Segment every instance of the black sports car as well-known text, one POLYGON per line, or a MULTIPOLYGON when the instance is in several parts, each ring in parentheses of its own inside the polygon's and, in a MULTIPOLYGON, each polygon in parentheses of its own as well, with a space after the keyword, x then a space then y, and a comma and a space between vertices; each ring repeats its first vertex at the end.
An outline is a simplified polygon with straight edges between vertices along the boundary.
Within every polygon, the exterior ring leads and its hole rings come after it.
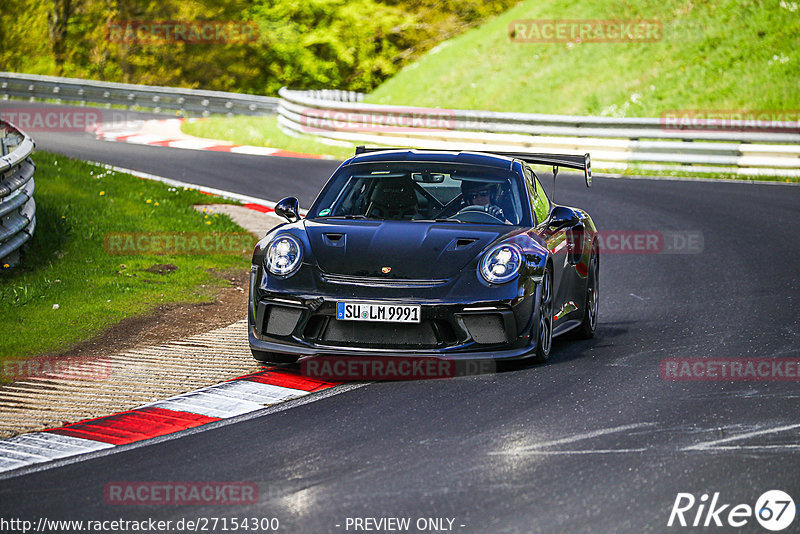
POLYGON ((592 218, 581 209, 557 205, 551 202, 529 163, 553 165, 554 178, 559 166, 584 170, 587 187, 591 182, 589 155, 581 156, 360 148, 334 172, 302 220, 296 197, 283 198, 274 210, 290 222, 274 228, 256 245, 251 268, 248 333, 252 354, 258 361, 289 362, 310 355, 400 355, 435 356, 456 359, 519 359, 529 357, 540 363, 548 360, 553 336, 575 329, 581 336, 592 337, 597 321, 599 252, 592 218))

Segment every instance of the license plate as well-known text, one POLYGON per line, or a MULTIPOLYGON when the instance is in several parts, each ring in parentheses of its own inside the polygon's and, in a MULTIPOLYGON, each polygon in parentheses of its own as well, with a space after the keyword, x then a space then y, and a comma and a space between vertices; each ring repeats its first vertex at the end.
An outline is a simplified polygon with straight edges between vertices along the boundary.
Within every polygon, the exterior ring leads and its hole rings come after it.
POLYGON ((337 319, 342 320, 410 323, 420 323, 420 306, 416 305, 402 305, 375 303, 365 303, 337 302, 337 319))

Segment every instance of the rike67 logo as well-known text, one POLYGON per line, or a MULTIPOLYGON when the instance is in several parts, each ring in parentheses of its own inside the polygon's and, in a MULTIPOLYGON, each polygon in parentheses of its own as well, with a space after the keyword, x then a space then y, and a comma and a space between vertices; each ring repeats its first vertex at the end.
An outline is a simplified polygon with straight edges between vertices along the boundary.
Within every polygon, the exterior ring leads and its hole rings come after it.
POLYGON ((734 505, 720 502, 720 493, 715 491, 709 503, 709 494, 703 494, 698 500, 692 493, 678 493, 672 507, 667 526, 678 526, 707 527, 712 526, 741 528, 751 523, 753 516, 763 528, 775 532, 785 530, 793 523, 797 509, 791 496, 780 490, 771 490, 762 494, 757 500, 754 507, 748 504, 740 504, 734 505))

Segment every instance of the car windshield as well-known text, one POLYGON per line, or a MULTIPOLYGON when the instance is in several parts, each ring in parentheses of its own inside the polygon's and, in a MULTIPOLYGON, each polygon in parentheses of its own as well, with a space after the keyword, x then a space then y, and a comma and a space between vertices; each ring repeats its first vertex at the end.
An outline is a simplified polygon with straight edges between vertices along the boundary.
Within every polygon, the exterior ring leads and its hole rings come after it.
POLYGON ((331 217, 418 221, 448 221, 469 223, 518 225, 523 218, 523 214, 517 175, 513 171, 485 166, 430 162, 380 162, 348 165, 339 169, 309 212, 308 218, 331 217))

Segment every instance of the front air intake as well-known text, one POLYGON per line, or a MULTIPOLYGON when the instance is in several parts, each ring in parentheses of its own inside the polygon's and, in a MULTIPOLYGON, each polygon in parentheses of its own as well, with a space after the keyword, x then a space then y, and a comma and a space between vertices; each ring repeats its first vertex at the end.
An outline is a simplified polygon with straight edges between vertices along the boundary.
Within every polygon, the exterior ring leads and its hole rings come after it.
POLYGON ((473 313, 471 314, 464 314, 462 317, 464 324, 473 340, 477 343, 484 344, 494 344, 507 342, 507 335, 504 326, 503 317, 498 313, 473 313))

